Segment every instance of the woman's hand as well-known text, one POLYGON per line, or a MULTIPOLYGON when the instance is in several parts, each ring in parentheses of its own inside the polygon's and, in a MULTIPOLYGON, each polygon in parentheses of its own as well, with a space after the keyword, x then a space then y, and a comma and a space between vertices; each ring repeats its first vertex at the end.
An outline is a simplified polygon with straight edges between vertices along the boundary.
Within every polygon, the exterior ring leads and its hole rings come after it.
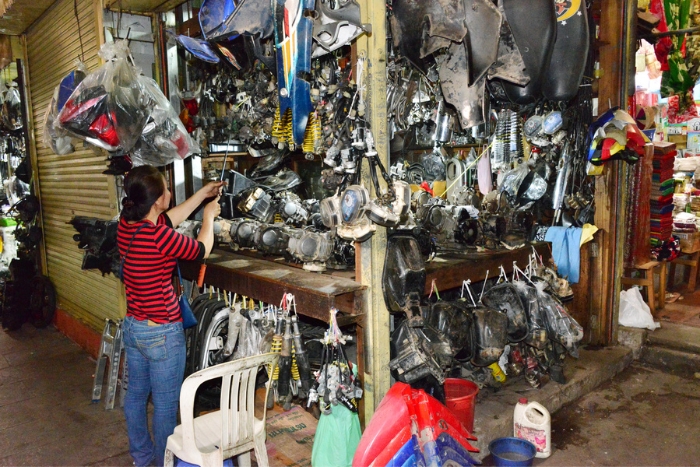
POLYGON ((199 190, 203 198, 206 199, 221 195, 222 189, 228 183, 225 181, 214 181, 210 182, 199 190))
POLYGON ((219 215, 221 211, 221 207, 219 203, 220 195, 216 194, 214 199, 205 205, 203 216, 206 219, 213 220, 219 215))

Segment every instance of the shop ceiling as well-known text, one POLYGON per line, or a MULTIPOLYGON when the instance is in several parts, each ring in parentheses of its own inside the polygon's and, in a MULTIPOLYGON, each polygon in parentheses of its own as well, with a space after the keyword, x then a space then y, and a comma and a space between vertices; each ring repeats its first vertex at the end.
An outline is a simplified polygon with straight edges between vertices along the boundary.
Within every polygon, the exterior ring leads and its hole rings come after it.
MULTIPOLYGON (((25 32, 56 0, 15 0, 0 17, 0 34, 13 35, 19 35, 25 32)), ((158 12, 165 12, 173 9, 184 1, 182 0, 104 0, 105 8, 117 11, 121 11, 135 13, 158 12)))

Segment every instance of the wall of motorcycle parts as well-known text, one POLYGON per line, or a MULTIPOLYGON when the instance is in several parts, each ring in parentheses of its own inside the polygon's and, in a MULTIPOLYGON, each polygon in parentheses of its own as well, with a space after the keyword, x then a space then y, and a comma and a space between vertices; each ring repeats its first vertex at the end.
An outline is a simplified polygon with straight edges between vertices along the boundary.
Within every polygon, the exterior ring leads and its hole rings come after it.
POLYGON ((72 0, 58 0, 26 31, 26 50, 28 65, 29 100, 32 125, 30 129, 31 147, 35 177, 38 181, 38 195, 41 199, 46 269, 49 277, 57 290, 57 306, 88 326, 99 331, 104 327, 104 318, 119 319, 125 307, 121 284, 111 275, 103 277, 98 270, 81 270, 83 254, 72 237, 78 232, 68 223, 75 215, 110 219, 118 213, 115 198, 113 177, 102 174, 106 167, 106 153, 96 153, 89 147, 85 148, 80 140, 73 140, 76 149, 74 153, 62 156, 57 155, 43 143, 43 121, 55 87, 66 74, 73 70, 76 59, 80 56, 90 71, 97 69, 101 63, 97 54, 102 40, 102 12, 97 1, 77 0, 77 10, 79 15, 80 37, 72 0))

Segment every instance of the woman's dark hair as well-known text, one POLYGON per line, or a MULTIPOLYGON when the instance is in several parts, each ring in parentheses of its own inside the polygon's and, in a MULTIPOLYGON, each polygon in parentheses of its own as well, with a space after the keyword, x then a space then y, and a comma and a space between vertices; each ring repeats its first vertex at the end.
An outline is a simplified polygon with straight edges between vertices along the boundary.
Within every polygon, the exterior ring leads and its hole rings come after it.
POLYGON ((125 177, 124 182, 124 189, 126 196, 122 201, 122 206, 121 217, 128 221, 137 221, 142 219, 147 216, 151 208, 160 196, 165 192, 164 179, 161 173, 153 166, 144 165, 135 168, 129 171, 125 177))

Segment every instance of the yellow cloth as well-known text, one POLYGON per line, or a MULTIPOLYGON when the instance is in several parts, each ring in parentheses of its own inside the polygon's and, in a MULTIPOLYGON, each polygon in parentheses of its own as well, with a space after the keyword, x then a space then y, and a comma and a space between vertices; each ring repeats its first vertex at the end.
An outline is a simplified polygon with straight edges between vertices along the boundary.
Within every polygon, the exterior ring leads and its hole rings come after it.
POLYGON ((600 230, 594 225, 587 223, 583 225, 582 230, 580 245, 581 246, 590 241, 593 240, 594 233, 600 230))

